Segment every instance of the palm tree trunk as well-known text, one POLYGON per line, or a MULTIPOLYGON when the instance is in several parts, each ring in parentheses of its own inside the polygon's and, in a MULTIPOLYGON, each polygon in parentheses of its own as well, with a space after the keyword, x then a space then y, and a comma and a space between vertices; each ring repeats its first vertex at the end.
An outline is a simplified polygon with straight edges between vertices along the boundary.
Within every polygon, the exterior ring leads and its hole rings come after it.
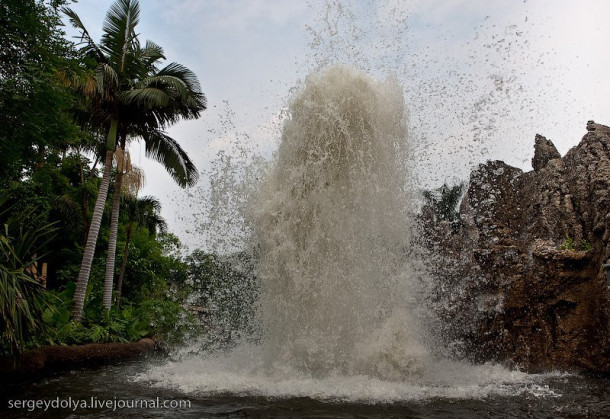
POLYGON ((83 190, 81 198, 81 211, 83 219, 81 239, 81 244, 84 248, 86 246, 89 227, 89 196, 83 190))
POLYGON ((106 153, 106 159, 104 168, 104 172, 94 209, 85 247, 74 297, 74 305, 72 311, 74 321, 80 322, 82 318, 84 304, 94 253, 99 232, 105 203, 108 192, 110 181, 110 174, 112 167, 113 151, 109 150, 106 153))
POLYGON ((82 318, 84 305, 91 268, 97 240, 99 233, 104 207, 108 192, 110 180, 114 150, 116 142, 116 136, 118 120, 113 119, 108 133, 107 148, 103 175, 102 180, 96 201, 93 213, 86 244, 80 269, 74 296, 74 304, 72 311, 74 321, 80 322, 82 318))
POLYGON ((119 277, 117 283, 117 291, 116 302, 117 308, 120 308, 120 302, 122 291, 122 285, 125 272, 126 266, 129 250, 129 246, 132 229, 133 225, 133 221, 128 224, 126 234, 126 238, 121 265, 119 277))
MULTIPOLYGON (((87 238, 89 227, 89 194, 83 189, 81 192, 81 212, 83 219, 81 239, 81 244, 84 248, 86 246, 87 238)), ((85 183, 84 169, 83 164, 82 157, 79 153, 79 164, 80 184, 81 188, 85 183)))
POLYGON ((103 305, 105 309, 110 310, 111 306, 114 272, 115 267, 118 224, 120 206, 121 188, 123 176, 122 170, 119 170, 115 182, 115 188, 113 194, 113 203, 110 228, 108 248, 105 276, 103 298, 103 305))

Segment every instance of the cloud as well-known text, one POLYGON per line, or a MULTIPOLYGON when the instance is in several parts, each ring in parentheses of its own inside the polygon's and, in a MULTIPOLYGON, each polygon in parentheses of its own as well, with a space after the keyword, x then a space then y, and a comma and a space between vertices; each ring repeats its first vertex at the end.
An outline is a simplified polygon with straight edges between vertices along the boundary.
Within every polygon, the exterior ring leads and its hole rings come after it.
MULTIPOLYGON (((290 2, 278 0, 250 0, 246 1, 226 0, 207 1, 193 0, 178 0, 171 2, 171 7, 167 7, 163 16, 166 21, 180 24, 183 28, 193 32, 204 30, 204 26, 211 31, 219 31, 223 33, 245 35, 243 34, 257 35, 250 32, 254 28, 260 28, 264 26, 270 26, 276 29, 292 24, 308 11, 305 2, 290 2)), ((166 2, 158 4, 169 4, 166 2)))

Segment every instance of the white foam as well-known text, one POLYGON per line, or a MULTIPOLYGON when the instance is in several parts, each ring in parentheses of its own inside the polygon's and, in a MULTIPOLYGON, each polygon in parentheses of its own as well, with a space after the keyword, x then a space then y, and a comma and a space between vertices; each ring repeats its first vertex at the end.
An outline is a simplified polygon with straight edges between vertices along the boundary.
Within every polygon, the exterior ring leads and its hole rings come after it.
POLYGON ((443 359, 430 360, 421 366, 416 374, 396 380, 388 380, 366 375, 344 375, 332 372, 322 377, 314 377, 284 365, 264 366, 263 358, 256 347, 243 347, 228 354, 206 358, 193 358, 152 367, 135 378, 136 382, 146 383, 159 388, 170 388, 195 397, 226 395, 241 397, 250 396, 260 396, 270 398, 292 398, 305 397, 325 401, 377 403, 388 403, 410 401, 424 401, 437 398, 448 399, 481 399, 493 396, 517 396, 530 395, 536 397, 560 397, 560 393, 546 385, 545 381, 557 374, 528 374, 491 364, 477 365, 443 359))

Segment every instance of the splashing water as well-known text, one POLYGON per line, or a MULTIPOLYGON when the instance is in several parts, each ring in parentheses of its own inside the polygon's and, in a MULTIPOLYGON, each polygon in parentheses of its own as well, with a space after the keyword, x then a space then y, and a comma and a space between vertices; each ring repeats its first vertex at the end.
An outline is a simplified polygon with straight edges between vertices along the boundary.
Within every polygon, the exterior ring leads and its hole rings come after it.
MULTIPOLYGON (((407 357, 420 357, 423 353, 414 321, 409 321, 408 302, 413 291, 410 281, 407 253, 410 239, 406 177, 407 143, 406 118, 401 88, 391 79, 381 83, 351 69, 336 66, 308 77, 303 90, 292 103, 290 109, 291 118, 285 124, 276 166, 267 178, 255 207, 255 236, 260 245, 259 275, 262 285, 261 319, 266 331, 267 354, 272 362, 279 360, 315 375, 337 372, 350 374, 364 372, 386 375, 372 358, 383 355, 370 353, 369 339, 391 346, 402 347, 407 357), (388 321, 393 322, 392 332, 386 333, 382 325, 388 321)), ((387 358, 387 364, 398 370, 409 369, 411 359, 390 359, 396 354, 388 348, 380 348, 387 358)), ((390 375, 400 375, 400 371, 390 371, 390 375)))
POLYGON ((256 274, 260 282, 261 294, 257 319, 263 334, 258 343, 245 343, 225 353, 192 357, 151 368, 136 379, 164 387, 171 387, 190 394, 212 394, 261 395, 269 397, 312 397, 317 399, 383 401, 410 400, 434 397, 475 398, 495 394, 514 394, 525 391, 533 395, 556 396, 553 390, 536 385, 536 377, 491 365, 475 366, 432 356, 426 348, 418 315, 422 272, 413 238, 408 167, 407 121, 402 91, 396 80, 377 81, 354 69, 336 66, 310 75, 298 95, 292 100, 274 167, 268 173, 251 204, 246 221, 252 228, 252 246, 257 257, 256 274))

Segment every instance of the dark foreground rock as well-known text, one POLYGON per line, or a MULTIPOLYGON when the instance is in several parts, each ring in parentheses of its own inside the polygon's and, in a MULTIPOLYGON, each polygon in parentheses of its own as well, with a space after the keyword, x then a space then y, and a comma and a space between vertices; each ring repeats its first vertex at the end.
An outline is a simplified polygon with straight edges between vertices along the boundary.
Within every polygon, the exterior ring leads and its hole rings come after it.
POLYGON ((610 128, 590 122, 581 143, 561 158, 551 141, 537 135, 532 171, 525 173, 500 161, 492 161, 478 167, 471 175, 468 188, 459 208, 459 228, 450 227, 424 212, 423 223, 428 246, 440 255, 434 274, 438 281, 436 306, 452 350, 459 354, 474 354, 475 360, 508 362, 530 371, 561 369, 610 373, 610 299, 603 265, 610 257, 610 128))
POLYGON ((44 373, 86 367, 90 367, 108 364, 121 361, 145 357, 153 353, 156 345, 154 340, 146 338, 133 343, 116 343, 90 344, 75 346, 46 346, 23 353, 17 363, 10 357, 0 358, 0 375, 2 382, 16 378, 24 378, 44 373))

